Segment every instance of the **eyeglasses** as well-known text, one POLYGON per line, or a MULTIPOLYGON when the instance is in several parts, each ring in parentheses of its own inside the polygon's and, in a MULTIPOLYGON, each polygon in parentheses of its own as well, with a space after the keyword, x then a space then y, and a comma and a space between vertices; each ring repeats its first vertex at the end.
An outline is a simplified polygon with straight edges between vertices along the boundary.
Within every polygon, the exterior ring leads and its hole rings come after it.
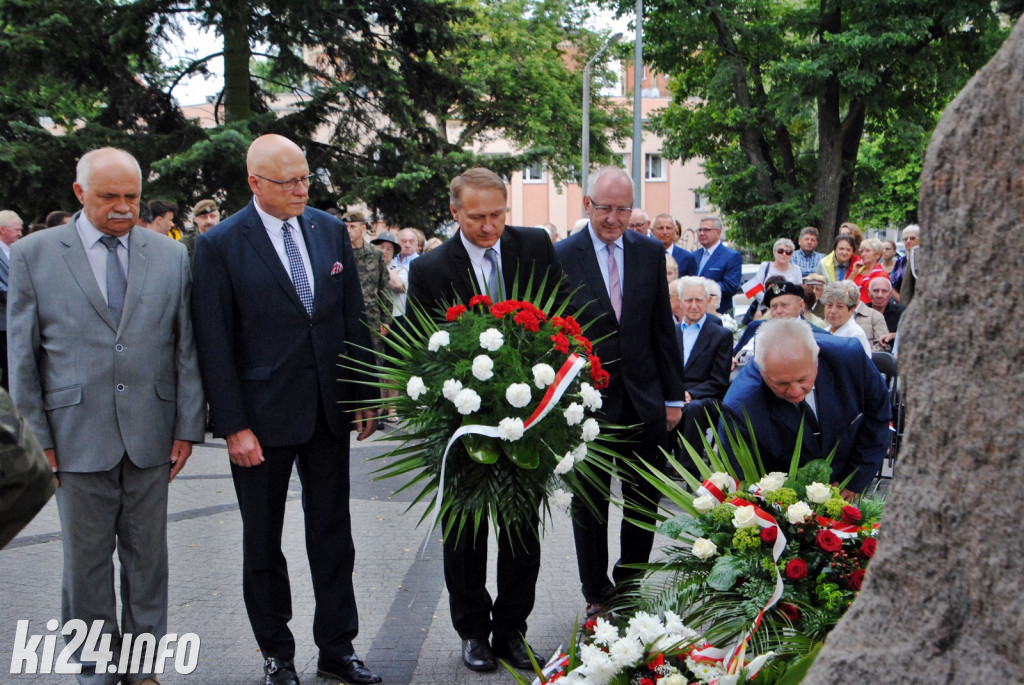
POLYGON ((794 252, 794 251, 790 249, 780 248, 776 250, 776 254, 782 254, 789 255, 791 256, 794 252))
POLYGON ((268 178, 257 174, 253 174, 254 176, 278 185, 285 192, 292 192, 297 186, 301 184, 303 188, 309 188, 313 182, 315 177, 312 174, 297 178, 292 179, 285 181, 280 181, 268 178))
POLYGON ((593 198, 588 196, 592 208, 597 212, 603 214, 615 213, 620 216, 627 216, 631 214, 633 210, 633 206, 622 207, 607 205, 602 205, 596 204, 593 198))
POLYGON ((712 231, 720 231, 721 229, 710 227, 699 227, 697 230, 698 233, 704 233, 712 231))
MULTIPOLYGON (((632 223, 628 224, 628 228, 635 230, 642 229, 646 228, 647 224, 646 222, 642 223, 632 223)), ((595 209, 599 208, 595 205, 595 209)))

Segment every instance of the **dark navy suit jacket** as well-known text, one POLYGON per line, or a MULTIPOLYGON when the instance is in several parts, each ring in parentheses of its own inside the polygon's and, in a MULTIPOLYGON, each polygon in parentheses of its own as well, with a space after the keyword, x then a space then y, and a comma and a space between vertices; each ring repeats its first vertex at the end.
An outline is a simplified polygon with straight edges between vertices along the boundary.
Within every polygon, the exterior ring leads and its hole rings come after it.
MULTIPOLYGON (((740 290, 742 277, 742 257, 738 252, 720 243, 711 255, 703 270, 699 275, 717 282, 722 286, 722 298, 718 311, 723 314, 732 308, 732 298, 740 290)), ((691 253, 698 267, 703 256, 703 247, 691 253)))
MULTIPOLYGON (((693 400, 704 399, 722 400, 729 386, 732 356, 732 334, 724 328, 712 322, 709 317, 701 328, 687 361, 683 367, 683 389, 690 394, 693 400)), ((682 324, 676 324, 676 333, 680 359, 683 353, 683 341, 682 324)))
MULTIPOLYGON (((817 415, 821 433, 817 438, 809 426, 804 428, 800 463, 826 457, 835 448, 832 464, 834 481, 854 474, 847 488, 859 493, 869 484, 881 465, 889 444, 890 402, 882 377, 855 339, 815 335, 819 347, 818 370, 815 385, 817 415)), ((764 466, 769 471, 788 471, 802 417, 798 406, 777 397, 764 383, 757 365, 752 361, 746 365, 734 380, 724 400, 723 420, 728 419, 750 445, 746 422, 749 417, 764 466)), ((719 432, 726 441, 720 424, 719 432)))
POLYGON ((623 233, 623 296, 620 322, 616 321, 609 296, 597 260, 589 226, 554 245, 571 288, 578 288, 572 297, 575 307, 586 307, 580 315, 580 321, 591 325, 584 333, 592 340, 597 340, 594 350, 611 377, 608 389, 604 391, 603 413, 612 422, 620 421, 624 398, 628 397, 640 418, 646 425, 665 421, 665 401, 683 401, 681 356, 677 348, 666 280, 665 250, 660 242, 631 231, 623 233))
POLYGON ((214 434, 221 437, 249 427, 263 446, 304 445, 313 435, 320 401, 334 436, 348 434, 351 424, 339 402, 370 399, 373 389, 344 381, 352 374, 337 366, 345 353, 369 362, 369 353, 348 344, 369 348, 369 331, 362 321, 363 303, 356 262, 344 224, 327 213, 309 208, 297 219, 310 258, 314 283, 314 305, 312 315, 307 314, 252 202, 248 206, 200 236, 196 243, 192 306, 200 366, 212 417, 214 434))
POLYGON ((672 245, 671 254, 675 260, 678 268, 678 277, 689 276, 697 276, 697 263, 694 259, 692 254, 677 245, 672 245))

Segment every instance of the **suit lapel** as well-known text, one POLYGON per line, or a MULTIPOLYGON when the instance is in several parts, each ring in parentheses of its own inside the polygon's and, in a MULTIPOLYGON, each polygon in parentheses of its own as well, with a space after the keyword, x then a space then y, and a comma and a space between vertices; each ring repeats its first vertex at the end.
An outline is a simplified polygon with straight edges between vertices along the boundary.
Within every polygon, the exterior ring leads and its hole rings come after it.
POLYGON ((78 284, 86 298, 100 316, 113 331, 117 329, 88 260, 75 224, 77 220, 78 213, 72 220, 63 227, 46 230, 62 230, 61 241, 65 247, 64 254, 64 259, 73 277, 78 284))
POLYGON ((127 286, 124 308, 121 319, 122 326, 129 319, 143 292, 148 269, 147 247, 149 238, 146 234, 149 230, 137 227, 131 230, 129 241, 129 262, 127 286))
MULTIPOLYGON (((460 302, 467 303, 471 297, 479 291, 479 286, 473 266, 458 231, 449 239, 449 246, 447 252, 447 258, 449 262, 450 273, 453 274, 454 281, 452 287, 460 302)), ((503 255, 502 265, 504 269, 505 264, 503 255)))
POLYGON ((242 227, 242 233, 278 283, 284 293, 293 303, 305 313, 305 309, 288 274, 271 242, 266 230, 259 215, 251 204, 247 209, 249 215, 242 227))
POLYGON ((710 321, 706 320, 701 328, 692 348, 685 366, 689 367, 691 362, 700 357, 705 349, 708 345, 710 340, 711 334, 708 328, 712 325, 710 321))
POLYGON ((305 213, 297 218, 301 232, 305 241, 313 275, 314 287, 313 314, 317 313, 323 295, 327 292, 325 280, 329 277, 331 266, 324 263, 332 253, 324 243, 327 237, 325 233, 312 218, 305 213))

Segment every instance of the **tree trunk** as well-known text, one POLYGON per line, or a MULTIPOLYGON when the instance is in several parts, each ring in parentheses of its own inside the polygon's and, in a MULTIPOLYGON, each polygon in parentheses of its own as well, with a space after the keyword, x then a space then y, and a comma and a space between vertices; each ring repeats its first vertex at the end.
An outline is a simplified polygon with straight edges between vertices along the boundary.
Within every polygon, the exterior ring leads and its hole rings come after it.
POLYGON ((251 52, 248 33, 249 3, 243 0, 233 0, 224 3, 222 15, 221 28, 224 38, 224 55, 225 87, 224 93, 225 117, 228 122, 248 120, 252 115, 250 89, 251 80, 250 71, 251 52))
POLYGON ((1019 225, 1024 212, 1024 134, 1024 21, 1019 23, 999 52, 950 105, 932 137, 922 174, 920 214, 923 246, 918 253, 918 294, 905 315, 900 340, 900 373, 906 389, 908 425, 880 534, 879 546, 858 599, 830 635, 804 685, 883 683, 1024 683, 1024 595, 1019 587, 1024 574, 1024 529, 1019 512, 1024 496, 1024 422, 1021 418, 1024 347, 1020 342, 1020 314, 1024 307, 1024 236, 1019 225))

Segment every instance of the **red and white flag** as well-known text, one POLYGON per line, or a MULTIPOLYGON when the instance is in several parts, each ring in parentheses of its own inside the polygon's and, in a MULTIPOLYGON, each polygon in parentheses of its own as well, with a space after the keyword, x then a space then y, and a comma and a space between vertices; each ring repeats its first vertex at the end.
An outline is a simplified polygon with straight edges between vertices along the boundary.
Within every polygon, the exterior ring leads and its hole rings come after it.
POLYGON ((756 277, 743 284, 742 288, 745 296, 749 299, 754 299, 759 294, 765 292, 764 284, 756 277))

